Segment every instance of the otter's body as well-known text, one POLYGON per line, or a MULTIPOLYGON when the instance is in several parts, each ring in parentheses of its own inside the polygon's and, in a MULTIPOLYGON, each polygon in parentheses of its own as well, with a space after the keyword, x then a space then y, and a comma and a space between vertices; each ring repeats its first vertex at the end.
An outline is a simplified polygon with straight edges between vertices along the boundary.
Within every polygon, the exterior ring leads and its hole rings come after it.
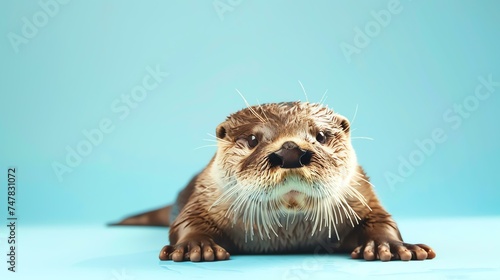
POLYGON ((174 205, 123 220, 120 224, 137 225, 161 225, 170 226, 170 243, 161 250, 159 259, 179 261, 185 260, 198 261, 225 260, 229 258, 229 253, 238 254, 339 252, 350 252, 353 258, 390 260, 395 259, 407 260, 432 258, 436 255, 431 248, 422 244, 415 245, 404 243, 395 222, 380 204, 364 171, 358 163, 350 141, 350 128, 348 120, 319 104, 295 102, 266 104, 247 108, 229 116, 216 130, 219 150, 204 170, 194 178, 179 195, 174 205))

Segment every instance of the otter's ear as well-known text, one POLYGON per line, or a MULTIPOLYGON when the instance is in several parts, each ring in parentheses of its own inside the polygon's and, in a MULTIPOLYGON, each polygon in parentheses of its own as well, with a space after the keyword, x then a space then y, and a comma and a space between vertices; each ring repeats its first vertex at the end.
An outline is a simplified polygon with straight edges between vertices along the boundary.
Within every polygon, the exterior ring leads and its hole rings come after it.
POLYGON ((224 139, 226 137, 227 133, 226 126, 225 128, 225 123, 223 123, 219 125, 216 129, 216 137, 219 139, 224 139))
POLYGON ((337 115, 336 120, 337 118, 337 122, 342 130, 348 135, 350 132, 350 123, 345 116, 337 115))

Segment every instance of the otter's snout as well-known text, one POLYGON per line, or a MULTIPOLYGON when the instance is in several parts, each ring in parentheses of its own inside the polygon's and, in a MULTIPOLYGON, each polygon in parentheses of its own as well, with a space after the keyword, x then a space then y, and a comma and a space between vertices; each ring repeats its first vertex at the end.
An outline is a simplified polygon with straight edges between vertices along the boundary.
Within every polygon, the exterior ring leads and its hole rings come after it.
POLYGON ((297 168, 302 167, 309 164, 312 156, 311 152, 301 149, 297 144, 291 141, 286 141, 279 150, 272 153, 268 157, 272 167, 279 166, 282 168, 297 168))

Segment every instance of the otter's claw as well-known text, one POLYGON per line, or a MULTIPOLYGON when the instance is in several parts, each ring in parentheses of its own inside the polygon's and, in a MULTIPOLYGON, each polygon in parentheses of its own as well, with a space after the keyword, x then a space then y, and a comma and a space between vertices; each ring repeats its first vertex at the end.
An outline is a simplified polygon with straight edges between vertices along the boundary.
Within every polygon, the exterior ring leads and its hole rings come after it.
POLYGON ((373 260, 378 259, 382 261, 397 260, 402 260, 406 261, 413 260, 418 260, 433 259, 436 255, 432 248, 424 244, 410 244, 399 241, 377 241, 371 240, 359 246, 352 251, 351 256, 352 258, 357 259, 373 260))
POLYGON ((230 254, 223 248, 210 240, 194 240, 192 241, 182 242, 175 245, 167 245, 163 247, 161 251, 159 256, 160 260, 172 260, 176 262, 185 261, 189 261, 196 262, 205 261, 226 260, 230 258, 230 254))

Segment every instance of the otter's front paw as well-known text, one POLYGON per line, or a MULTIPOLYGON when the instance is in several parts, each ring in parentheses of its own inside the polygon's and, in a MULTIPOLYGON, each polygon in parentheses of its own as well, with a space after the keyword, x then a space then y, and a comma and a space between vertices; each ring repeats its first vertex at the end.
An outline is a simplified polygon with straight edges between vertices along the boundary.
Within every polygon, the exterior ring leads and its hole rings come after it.
POLYGON ((413 260, 433 259, 436 255, 432 248, 424 244, 410 244, 399 241, 377 241, 371 240, 364 244, 355 248, 351 254, 351 258, 359 259, 363 258, 366 260, 372 260, 379 259, 382 261, 396 260, 398 259, 406 261, 413 260))
POLYGON ((226 250, 209 239, 202 239, 198 240, 195 240, 183 242, 178 243, 174 245, 167 245, 163 247, 161 251, 159 256, 160 260, 172 260, 176 262, 187 260, 194 262, 204 261, 225 260, 229 259, 230 255, 226 250))

